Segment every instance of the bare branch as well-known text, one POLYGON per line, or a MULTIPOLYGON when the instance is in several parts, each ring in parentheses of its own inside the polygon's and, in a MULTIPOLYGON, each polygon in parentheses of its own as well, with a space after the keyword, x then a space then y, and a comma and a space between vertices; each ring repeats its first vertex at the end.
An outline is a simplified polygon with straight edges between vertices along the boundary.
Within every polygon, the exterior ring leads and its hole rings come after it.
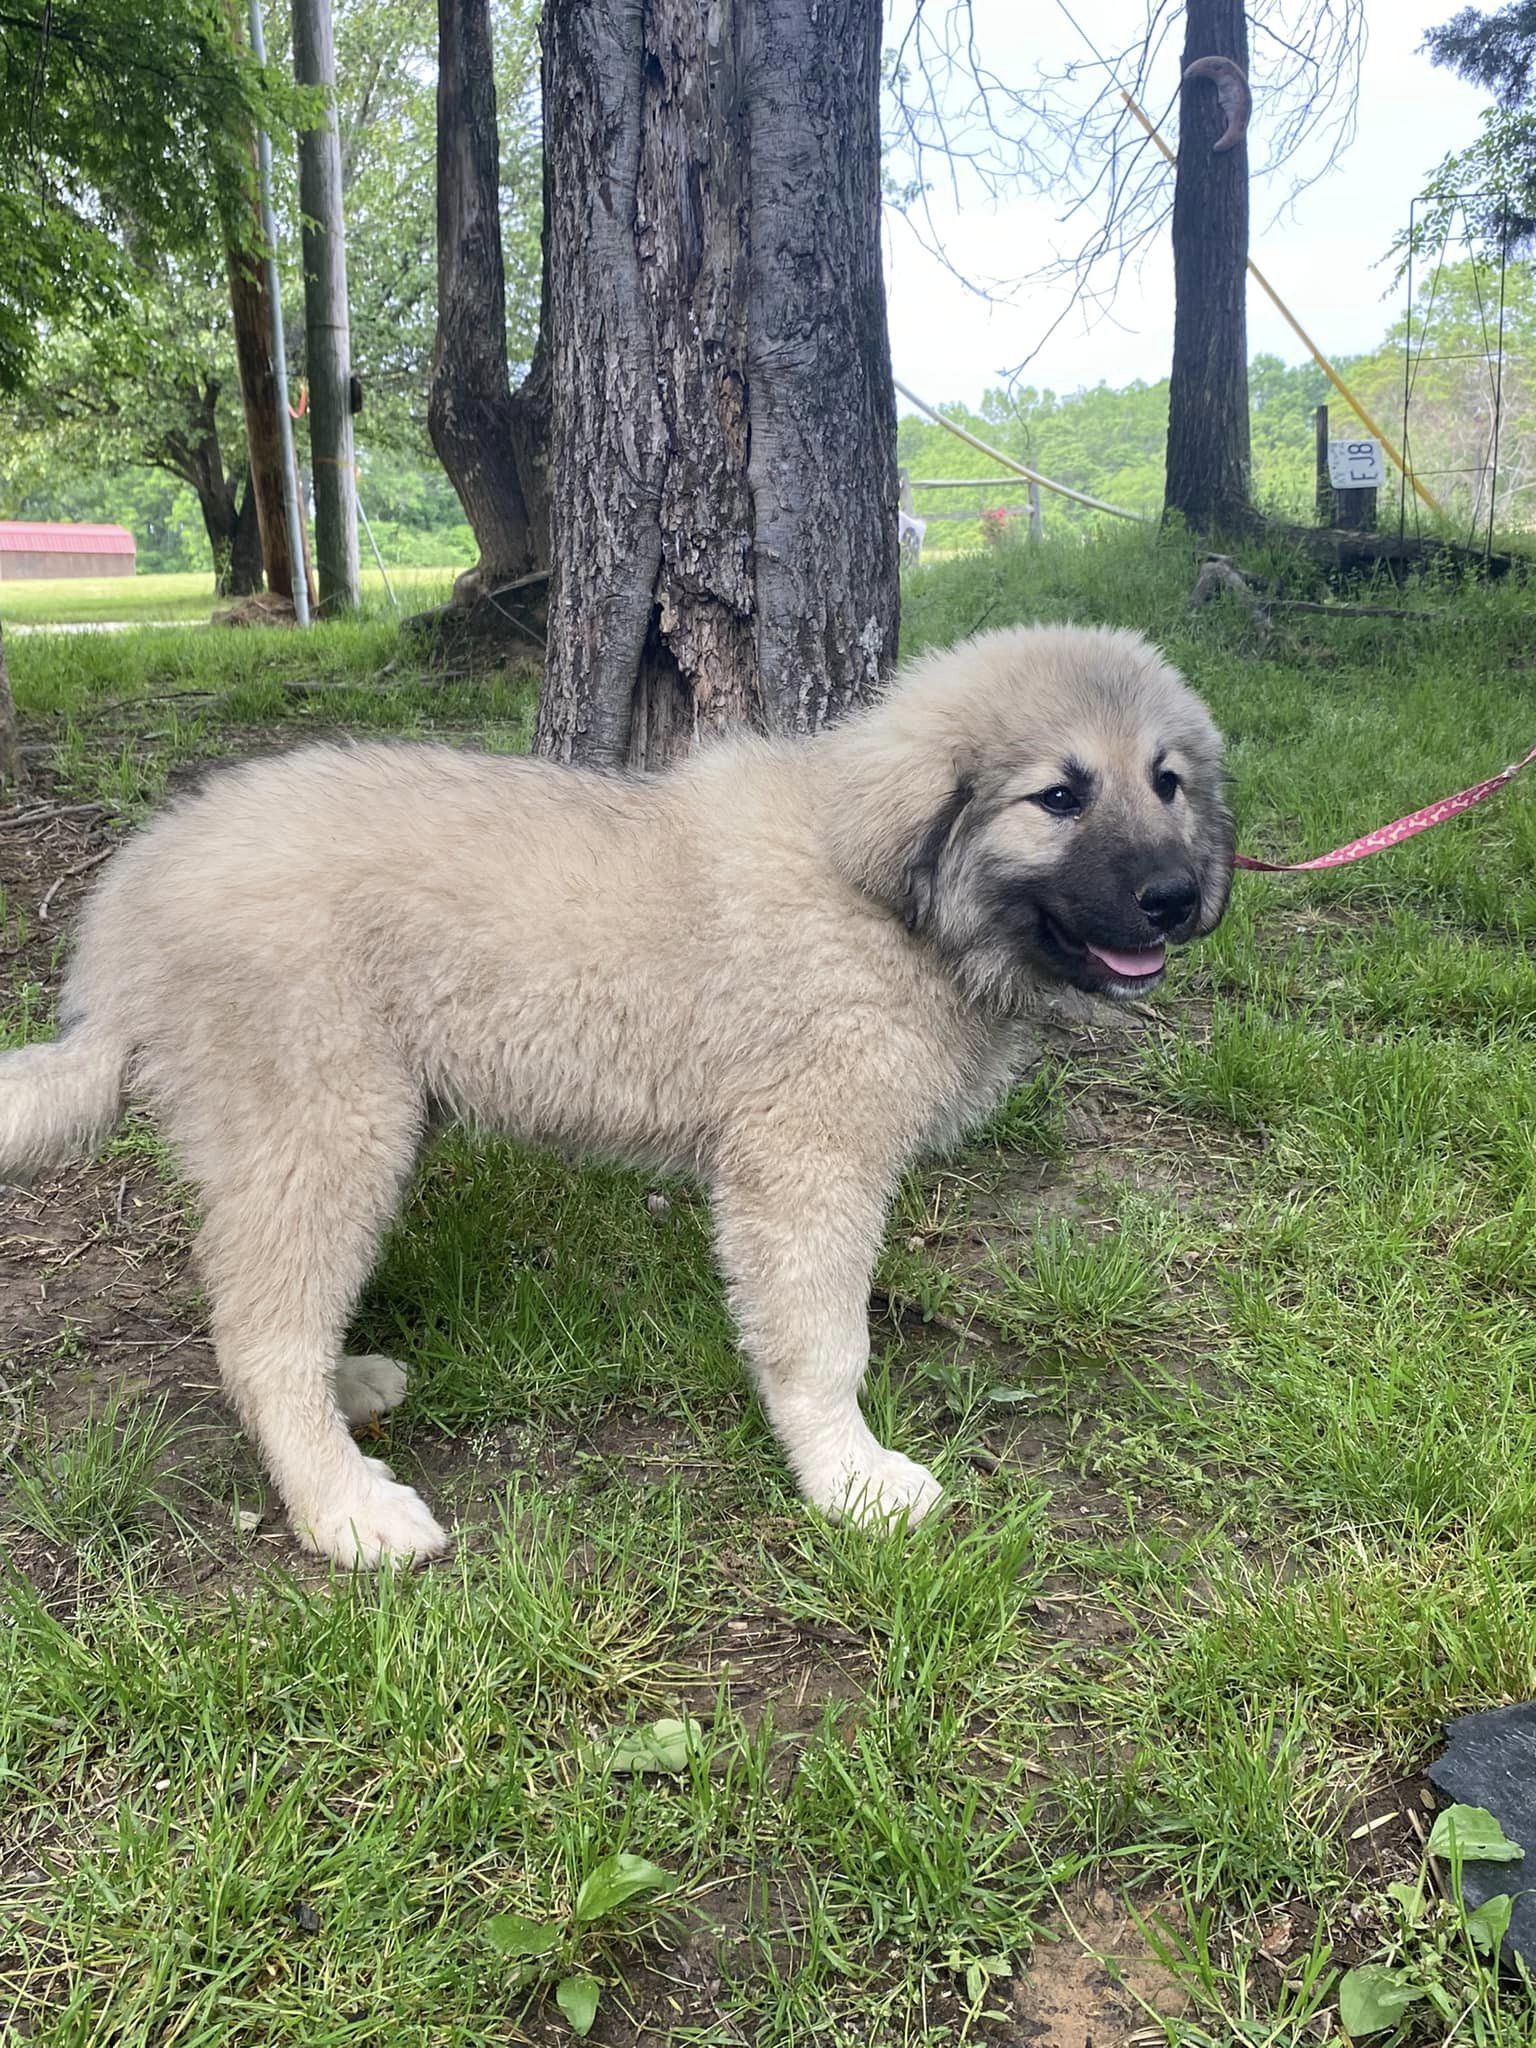
MULTIPOLYGON (((1075 309, 1094 319, 1109 317, 1125 274, 1165 229, 1173 200, 1170 168, 1130 113, 1124 95, 1130 93, 1174 146, 1184 0, 1146 0, 1136 34, 1106 49, 1095 44, 1068 0, 1053 1, 1081 53, 1056 70, 1039 65, 1028 80, 1005 80, 989 65, 969 0, 914 0, 886 64, 890 173, 887 192, 925 247, 946 261, 929 205, 936 189, 946 190, 953 204, 978 193, 993 200, 1023 189, 1049 195, 1059 203, 1058 224, 1078 227, 1058 253, 1025 275, 1041 282, 1071 281, 1071 297, 1040 338, 1037 350, 1075 309)), ((1253 175, 1276 217, 1335 164, 1354 137, 1356 97, 1366 32, 1364 0, 1249 0, 1253 127, 1246 139, 1263 151, 1253 175)), ((988 297, 1007 297, 1026 278, 986 285, 961 280, 988 297)))

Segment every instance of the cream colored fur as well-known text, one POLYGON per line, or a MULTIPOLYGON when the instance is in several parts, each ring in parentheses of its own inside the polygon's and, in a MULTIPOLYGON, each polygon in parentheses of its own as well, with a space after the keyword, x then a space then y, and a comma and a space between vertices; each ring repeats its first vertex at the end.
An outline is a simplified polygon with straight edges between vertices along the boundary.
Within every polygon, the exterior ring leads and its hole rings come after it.
POLYGON ((925 1512, 940 1494, 928 1471, 877 1442, 860 1413, 870 1278, 895 1177, 918 1152, 951 1143, 1010 1083, 1027 1014, 1053 978, 1031 951, 1035 897, 1118 917, 1118 862, 1177 859, 1200 876, 1199 930, 1219 917, 1231 864, 1217 738, 1206 712, 1146 643, 1129 634, 1040 628, 989 634, 908 668, 881 705, 812 740, 724 742, 657 780, 605 778, 535 762, 411 745, 320 746, 224 771, 157 820, 114 860, 84 913, 55 1043, 0 1058, 0 1172, 15 1175, 100 1139, 129 1097, 153 1105, 202 1195, 200 1250, 222 1378, 306 1545, 346 1565, 434 1555, 449 1541, 421 1498, 355 1445, 347 1424, 400 1401, 406 1374, 393 1360, 342 1357, 347 1322, 432 1122, 452 1114, 530 1141, 696 1173, 713 1197, 720 1261, 759 1395, 807 1499, 869 1519, 925 1512), (1090 776, 1095 796, 1083 818, 1050 816, 1034 799, 1067 765, 1090 776), (1155 759, 1175 764, 1180 793, 1164 801, 1147 782, 1155 759))

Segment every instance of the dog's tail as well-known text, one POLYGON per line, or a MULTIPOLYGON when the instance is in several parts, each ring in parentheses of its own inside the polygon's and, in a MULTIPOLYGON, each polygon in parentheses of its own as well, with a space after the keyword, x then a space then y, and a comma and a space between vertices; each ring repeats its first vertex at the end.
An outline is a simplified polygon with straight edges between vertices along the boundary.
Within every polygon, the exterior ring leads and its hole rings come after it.
POLYGON ((122 1111, 126 1048, 109 1032, 82 1022, 51 1042, 0 1053, 0 1179, 23 1181, 42 1168, 97 1147, 112 1130, 122 1111))

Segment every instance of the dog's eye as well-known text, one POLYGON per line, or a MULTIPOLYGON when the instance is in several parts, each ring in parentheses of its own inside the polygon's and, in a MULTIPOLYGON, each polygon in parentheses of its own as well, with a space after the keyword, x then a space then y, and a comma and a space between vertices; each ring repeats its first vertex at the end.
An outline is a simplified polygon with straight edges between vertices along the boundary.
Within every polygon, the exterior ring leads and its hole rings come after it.
POLYGON ((1154 774, 1153 786, 1156 793, 1165 804, 1171 803, 1181 787, 1180 777, 1173 771, 1165 768, 1154 774))
POLYGON ((1081 801, 1072 789, 1065 785, 1056 785, 1034 795, 1031 800, 1053 815, 1068 816, 1077 814, 1082 808, 1081 801))

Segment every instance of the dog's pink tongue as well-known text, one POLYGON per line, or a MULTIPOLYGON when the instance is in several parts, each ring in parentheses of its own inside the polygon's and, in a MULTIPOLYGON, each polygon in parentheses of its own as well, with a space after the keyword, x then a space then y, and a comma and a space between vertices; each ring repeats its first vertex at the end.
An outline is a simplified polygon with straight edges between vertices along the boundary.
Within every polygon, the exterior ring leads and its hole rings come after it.
POLYGON ((1114 974, 1127 979, 1144 978, 1156 973, 1164 966, 1165 948, 1161 946, 1149 951, 1139 952, 1120 952, 1087 944, 1086 949, 1114 974))

